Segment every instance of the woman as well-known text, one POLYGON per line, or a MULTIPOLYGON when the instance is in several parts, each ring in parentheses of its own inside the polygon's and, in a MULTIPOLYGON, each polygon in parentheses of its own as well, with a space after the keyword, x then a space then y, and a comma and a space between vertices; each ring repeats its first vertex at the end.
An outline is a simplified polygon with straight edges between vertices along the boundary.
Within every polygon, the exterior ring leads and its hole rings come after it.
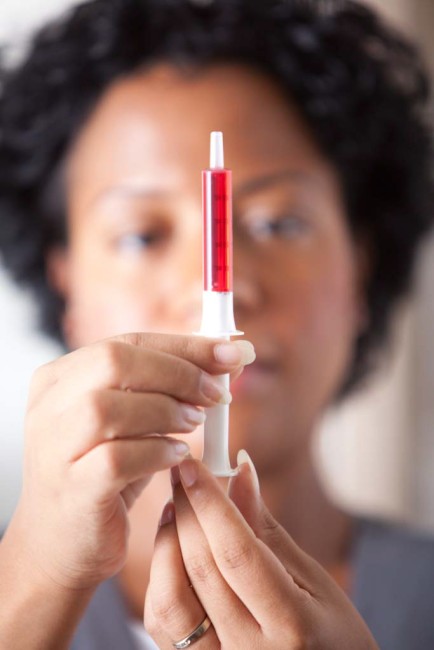
POLYGON ((46 330, 62 338, 71 353, 38 370, 32 383, 26 422, 26 452, 22 498, 1 545, 0 563, 4 618, 0 625, 5 647, 48 648, 96 648, 134 648, 133 620, 141 620, 147 586, 146 626, 162 649, 189 637, 198 647, 375 648, 375 642, 343 591, 356 602, 381 648, 428 648, 433 641, 432 611, 410 611, 429 600, 433 545, 391 528, 355 520, 328 500, 316 477, 309 451, 312 432, 325 407, 357 386, 386 337, 392 308, 409 284, 416 248, 431 223, 430 137, 420 113, 427 100, 426 79, 413 49, 356 2, 218 2, 93 0, 40 33, 21 66, 5 75, 1 102, 1 179, 2 252, 14 276, 36 289, 46 330), (198 172, 206 163, 209 131, 223 130, 228 164, 234 171, 235 320, 257 349, 246 342, 225 344, 190 336, 198 325, 201 295, 201 204, 198 172), (202 407, 231 398, 219 392, 212 376, 231 371, 236 378, 232 387, 231 456, 245 448, 256 463, 264 502, 244 451, 228 498, 200 464, 184 456, 199 456, 202 407), (172 492, 165 469, 172 469, 174 503, 162 508, 172 492), (381 553, 387 555, 383 573, 374 563, 381 553), (188 434, 180 444, 164 434, 188 434), (404 548, 406 564, 390 551, 404 548), (402 591, 410 598, 392 601, 402 591), (155 530, 162 516, 154 552, 155 530))

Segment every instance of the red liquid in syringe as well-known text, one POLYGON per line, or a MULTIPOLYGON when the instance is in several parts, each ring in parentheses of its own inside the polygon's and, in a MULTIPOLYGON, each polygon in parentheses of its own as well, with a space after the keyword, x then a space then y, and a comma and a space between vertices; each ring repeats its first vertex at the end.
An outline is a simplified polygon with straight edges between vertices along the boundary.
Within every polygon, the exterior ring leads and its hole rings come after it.
POLYGON ((204 264, 204 291, 228 292, 232 291, 232 279, 233 275, 232 266, 232 175, 230 170, 215 168, 202 171, 204 234, 203 260, 204 264))

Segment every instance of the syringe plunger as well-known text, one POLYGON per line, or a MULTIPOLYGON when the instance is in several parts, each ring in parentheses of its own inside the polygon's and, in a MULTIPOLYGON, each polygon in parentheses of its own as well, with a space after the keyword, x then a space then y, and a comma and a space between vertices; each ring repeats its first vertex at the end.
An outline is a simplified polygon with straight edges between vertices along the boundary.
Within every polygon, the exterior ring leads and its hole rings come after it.
POLYGON ((223 133, 215 131, 211 132, 210 147, 210 169, 224 169, 224 158, 223 137, 223 133))

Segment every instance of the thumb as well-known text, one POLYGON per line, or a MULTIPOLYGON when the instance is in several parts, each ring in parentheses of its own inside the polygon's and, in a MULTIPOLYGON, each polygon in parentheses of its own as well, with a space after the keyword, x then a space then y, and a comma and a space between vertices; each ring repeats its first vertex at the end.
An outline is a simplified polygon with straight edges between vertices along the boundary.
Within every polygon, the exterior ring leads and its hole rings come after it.
POLYGON ((260 528, 260 515, 263 505, 260 489, 259 481, 255 467, 248 453, 244 450, 240 450, 237 455, 237 474, 231 478, 228 485, 228 495, 235 504, 247 522, 257 535, 257 528, 260 528))
POLYGON ((253 461, 245 450, 240 450, 237 455, 238 473, 230 479, 228 490, 229 495, 255 534, 257 538, 267 545, 289 573, 295 578, 299 585, 303 585, 306 589, 311 590, 313 585, 323 581, 325 572, 320 565, 307 554, 297 545, 289 534, 276 520, 266 506, 261 497, 259 479, 253 461))
POLYGON ((228 494, 258 538, 260 539, 279 557, 282 548, 290 542, 295 546, 289 535, 274 518, 264 503, 260 493, 260 486, 256 469, 251 458, 245 450, 240 450, 237 455, 238 473, 230 479, 228 487, 228 494))

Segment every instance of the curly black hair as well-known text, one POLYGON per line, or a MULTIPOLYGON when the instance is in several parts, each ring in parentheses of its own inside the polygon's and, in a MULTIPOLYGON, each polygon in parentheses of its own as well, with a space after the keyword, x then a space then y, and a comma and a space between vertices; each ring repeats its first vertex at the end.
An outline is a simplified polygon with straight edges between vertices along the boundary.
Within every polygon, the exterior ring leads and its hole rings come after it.
POLYGON ((13 68, 2 66, 0 100, 0 250, 5 264, 17 281, 29 286, 37 297, 44 330, 61 339, 62 301, 47 281, 46 253, 52 246, 66 241, 65 213, 60 188, 60 171, 69 147, 104 89, 116 79, 160 59, 179 66, 200 66, 219 61, 245 63, 268 74, 298 107, 325 156, 335 165, 341 179, 349 224, 355 237, 363 236, 370 246, 370 274, 365 289, 370 323, 356 342, 353 361, 342 393, 349 391, 365 375, 381 345, 386 343, 392 309, 409 286, 417 245, 431 225, 433 189, 431 162, 432 151, 430 129, 425 116, 430 93, 426 74, 415 47, 381 21, 373 11, 353 0, 91 0, 78 6, 36 34, 23 61, 13 68))

